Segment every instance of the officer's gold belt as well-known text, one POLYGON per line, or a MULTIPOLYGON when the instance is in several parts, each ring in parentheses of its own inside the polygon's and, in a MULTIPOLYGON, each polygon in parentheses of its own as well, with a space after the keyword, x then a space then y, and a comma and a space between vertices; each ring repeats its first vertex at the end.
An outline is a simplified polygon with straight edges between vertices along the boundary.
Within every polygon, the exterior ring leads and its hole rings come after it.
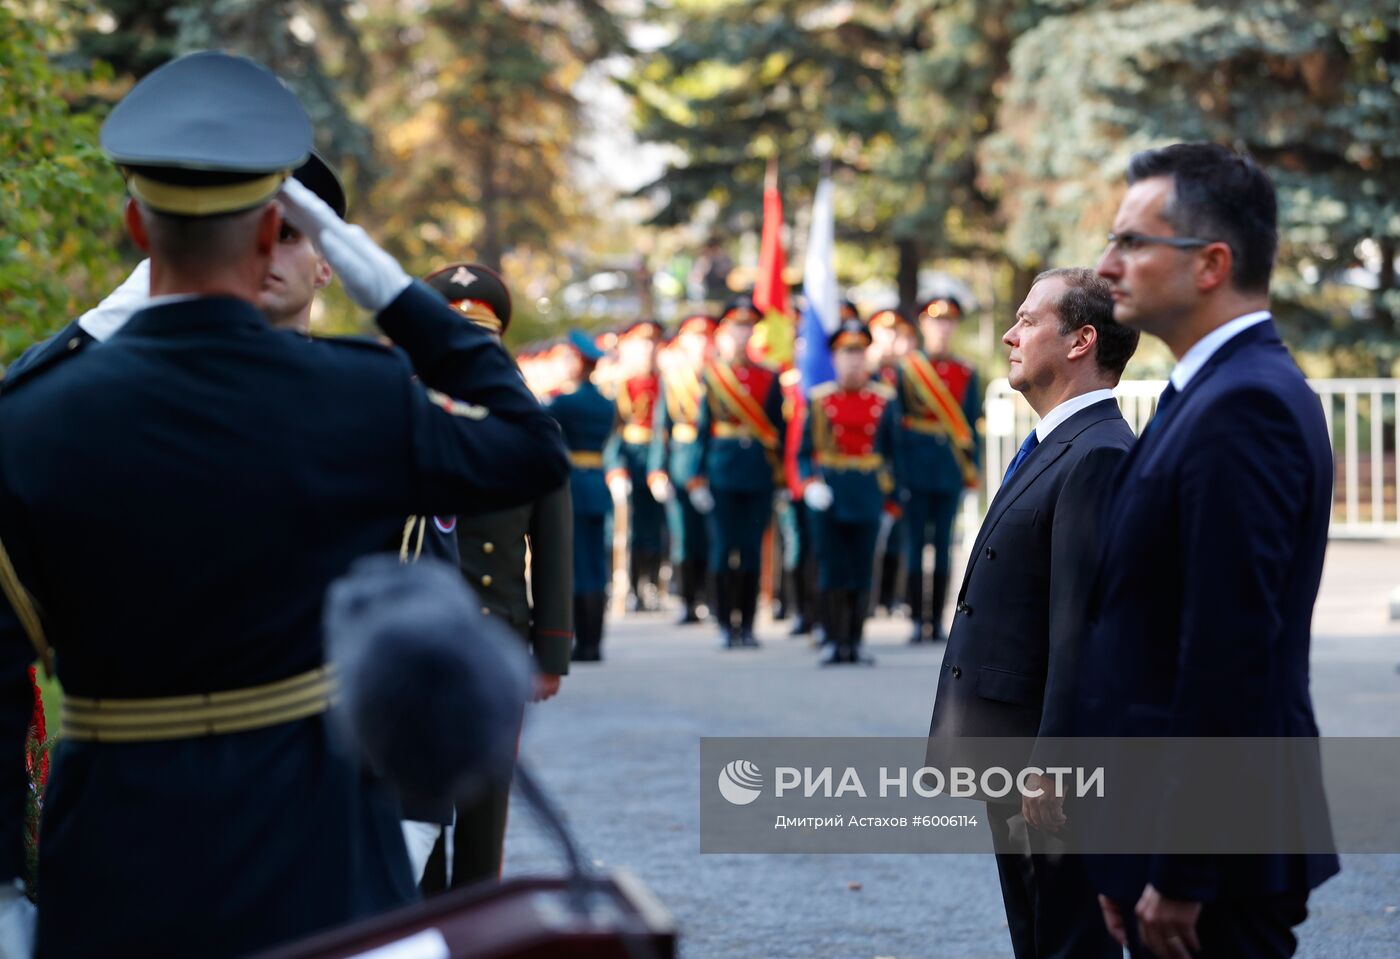
POLYGON ((137 742, 180 739, 233 733, 258 729, 306 718, 325 712, 335 700, 337 687, 333 667, 323 666, 283 680, 247 688, 192 695, 134 699, 98 699, 65 695, 62 705, 62 736, 68 739, 99 742, 137 742))
POLYGON ((933 435, 947 435, 947 429, 939 419, 923 419, 907 416, 901 418, 901 425, 905 428, 915 432, 933 435))
POLYGON ((753 438, 754 434, 746 425, 726 422, 714 422, 713 427, 713 435, 718 438, 753 438))
POLYGON ((569 456, 574 467, 581 469, 600 469, 604 466, 602 453, 595 451, 570 451, 569 456))
POLYGON ((694 443, 698 438, 698 432, 697 428, 694 424, 684 423, 677 423, 672 426, 671 431, 671 437, 673 441, 684 444, 694 443))
POLYGON ((653 432, 651 427, 638 424, 628 424, 623 427, 622 434, 623 441, 632 444, 638 444, 651 443, 653 432))
POLYGON ((851 454, 819 453, 814 457, 817 465, 840 470, 852 470, 866 472, 877 470, 884 465, 884 457, 879 453, 874 452, 867 454, 851 454))

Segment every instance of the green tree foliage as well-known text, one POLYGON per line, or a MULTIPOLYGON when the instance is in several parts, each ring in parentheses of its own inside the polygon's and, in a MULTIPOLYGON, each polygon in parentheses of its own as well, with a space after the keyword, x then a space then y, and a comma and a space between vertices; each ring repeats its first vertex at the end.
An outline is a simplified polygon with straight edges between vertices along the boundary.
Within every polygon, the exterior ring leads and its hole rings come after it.
POLYGON ((1280 190, 1282 243, 1275 291, 1276 309, 1301 347, 1335 351, 1344 369, 1375 373, 1377 365, 1363 355, 1380 353, 1382 370, 1397 358, 1395 318, 1400 312, 1393 263, 1400 237, 1400 145, 1394 134, 1400 110, 1400 8, 1372 3, 1277 0, 1266 3, 1151 0, 1137 4, 1097 3, 1042 19, 1013 50, 997 132, 983 142, 979 156, 989 187, 1001 194, 1009 254, 1027 264, 1093 261, 1114 213, 1127 159, 1133 151, 1177 140, 1206 139, 1246 148, 1266 165, 1280 190), (1370 291, 1338 282, 1344 270, 1367 265, 1378 289, 1370 291))
POLYGON ((27 346, 66 323, 115 282, 114 267, 121 180, 96 149, 98 116, 70 111, 69 103, 105 76, 100 72, 90 75, 55 66, 49 56, 66 45, 73 11, 54 6, 21 9, 10 0, 0 0, 0 316, 0 361, 9 362, 27 346))
POLYGON ((717 205, 717 225, 729 233, 756 228, 761 214, 763 174, 769 157, 780 159, 783 192, 790 208, 807 201, 820 176, 819 143, 830 144, 830 158, 840 182, 838 228, 842 239, 885 245, 904 201, 876 172, 896 163, 907 142, 897 109, 901 43, 887 4, 864 2, 833 5, 822 0, 770 0, 706 3, 679 1, 653 9, 653 19, 673 32, 673 40, 639 60, 627 85, 636 100, 639 138, 679 146, 684 157, 641 191, 659 198, 654 225, 670 226, 691 221, 708 201, 717 205))

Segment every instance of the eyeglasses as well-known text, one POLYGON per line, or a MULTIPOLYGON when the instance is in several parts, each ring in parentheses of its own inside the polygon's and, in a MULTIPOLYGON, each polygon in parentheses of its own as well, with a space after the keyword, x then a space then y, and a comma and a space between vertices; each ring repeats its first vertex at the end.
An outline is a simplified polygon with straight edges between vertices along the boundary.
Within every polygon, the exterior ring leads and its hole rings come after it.
POLYGON ((1217 241, 1188 237, 1158 236, 1128 232, 1120 234, 1111 231, 1108 235, 1107 250, 1115 249, 1124 254, 1129 254, 1153 245, 1167 246, 1179 249, 1191 249, 1203 247, 1217 241))

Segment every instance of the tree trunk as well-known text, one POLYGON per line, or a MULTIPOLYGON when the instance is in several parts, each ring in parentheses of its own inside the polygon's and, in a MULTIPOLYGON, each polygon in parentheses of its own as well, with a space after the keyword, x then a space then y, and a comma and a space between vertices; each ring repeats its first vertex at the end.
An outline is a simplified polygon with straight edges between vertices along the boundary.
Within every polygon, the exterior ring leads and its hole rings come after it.
POLYGON ((897 282, 900 308, 911 320, 918 306, 919 288, 918 272, 920 268, 922 251, 918 239, 908 237, 897 240, 898 260, 897 282))
MULTIPOLYGON (((1397 241, 1393 238, 1380 238, 1379 243, 1381 260, 1378 277, 1378 284, 1373 300, 1374 322, 1378 331, 1388 336, 1393 336, 1397 328, 1397 318, 1386 304, 1386 294, 1395 289, 1397 279, 1395 265, 1397 250, 1397 241)), ((1390 361, 1377 356, 1377 375, 1384 377, 1390 374, 1390 361)))
POLYGON ((480 190, 480 212, 483 218, 482 227, 476 243, 478 261, 500 273, 504 249, 500 234, 498 189, 496 179, 496 171, 498 160, 496 148, 492 135, 482 136, 478 145, 478 182, 480 190))

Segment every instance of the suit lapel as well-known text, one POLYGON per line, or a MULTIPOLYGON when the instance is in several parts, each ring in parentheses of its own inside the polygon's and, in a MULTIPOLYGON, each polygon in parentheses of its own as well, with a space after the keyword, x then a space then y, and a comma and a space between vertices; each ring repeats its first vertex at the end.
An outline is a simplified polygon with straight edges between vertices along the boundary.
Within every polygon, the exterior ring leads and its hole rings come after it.
POLYGON ((1071 448, 1074 442, 1084 430, 1097 423, 1121 416, 1116 400, 1104 400, 1076 413, 1056 428, 1049 439, 1035 448, 1008 482, 999 489, 991 504, 976 537, 964 576, 960 596, 964 593, 972 570, 987 538, 1007 509, 1052 465, 1071 448))

